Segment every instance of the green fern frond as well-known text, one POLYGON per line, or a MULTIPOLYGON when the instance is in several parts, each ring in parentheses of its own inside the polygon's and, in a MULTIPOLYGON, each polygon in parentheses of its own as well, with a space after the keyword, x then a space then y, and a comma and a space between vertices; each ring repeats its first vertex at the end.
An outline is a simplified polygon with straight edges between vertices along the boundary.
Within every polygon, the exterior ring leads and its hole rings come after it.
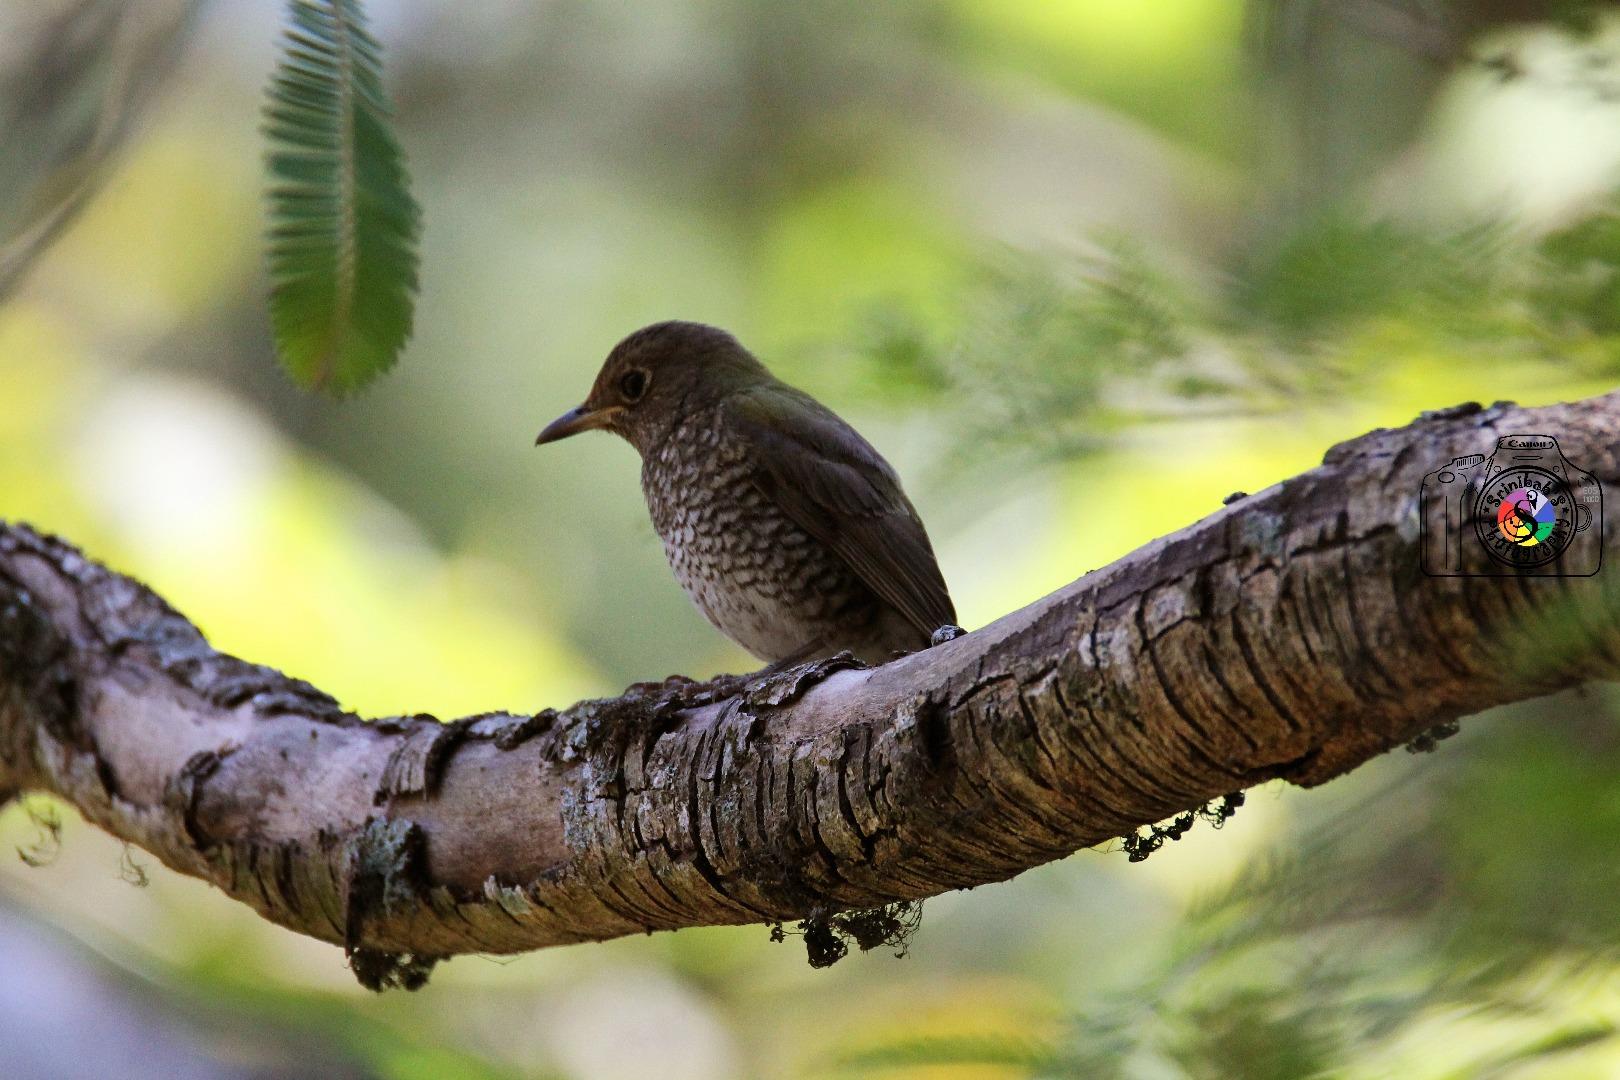
POLYGON ((389 368, 410 335, 417 282, 418 207, 411 195, 402 153, 389 127, 389 109, 382 86, 380 48, 368 32, 359 0, 291 0, 281 58, 267 88, 265 135, 268 140, 270 313, 278 355, 292 378, 305 387, 339 393, 353 390, 389 368))

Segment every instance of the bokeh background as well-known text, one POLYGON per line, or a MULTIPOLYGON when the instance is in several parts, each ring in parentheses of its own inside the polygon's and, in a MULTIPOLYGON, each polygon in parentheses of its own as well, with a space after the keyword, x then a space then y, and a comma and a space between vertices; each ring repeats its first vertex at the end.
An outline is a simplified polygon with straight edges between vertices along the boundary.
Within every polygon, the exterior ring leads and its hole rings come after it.
MULTIPOLYGON (((673 0, 661 3, 370 0, 425 227, 417 333, 396 371, 341 403, 292 388, 270 352, 262 258, 260 102, 282 11, 272 0, 0 1, 0 515, 59 532, 159 590, 225 649, 309 679, 365 714, 539 709, 675 672, 701 676, 750 664, 695 615, 668 572, 641 502, 633 451, 604 436, 533 450, 539 425, 580 400, 605 352, 628 330, 670 316, 720 323, 867 433, 908 479, 967 627, 977 627, 1220 505, 1313 465, 1333 442, 1461 400, 1551 402, 1611 389, 1620 368, 1620 21, 1598 2, 1027 0, 673 0)), ((908 956, 858 955, 819 973, 762 927, 703 930, 443 965, 421 993, 373 996, 357 988, 338 950, 283 932, 36 796, 0 815, 0 1071, 9 1076, 495 1077, 1605 1077, 1620 1075, 1620 796, 1615 694, 1599 687, 1474 718, 1435 754, 1393 754, 1313 793, 1262 787, 1224 830, 1203 826, 1138 865, 1116 850, 1084 852, 1004 884, 930 900, 908 956)))

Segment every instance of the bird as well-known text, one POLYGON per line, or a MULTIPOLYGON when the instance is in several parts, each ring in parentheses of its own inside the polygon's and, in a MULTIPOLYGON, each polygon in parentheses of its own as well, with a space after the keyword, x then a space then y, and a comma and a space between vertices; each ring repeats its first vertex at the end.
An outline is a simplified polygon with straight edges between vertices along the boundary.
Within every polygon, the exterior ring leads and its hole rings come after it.
POLYGON ((928 647, 942 627, 955 637, 955 610, 925 528, 890 464, 852 426, 808 394, 779 380, 729 332, 700 322, 664 321, 636 330, 611 349, 584 402, 545 426, 535 441, 540 446, 590 430, 607 430, 627 440, 640 455, 644 500, 674 574, 694 604, 714 627, 774 671, 847 651, 870 666, 928 647))

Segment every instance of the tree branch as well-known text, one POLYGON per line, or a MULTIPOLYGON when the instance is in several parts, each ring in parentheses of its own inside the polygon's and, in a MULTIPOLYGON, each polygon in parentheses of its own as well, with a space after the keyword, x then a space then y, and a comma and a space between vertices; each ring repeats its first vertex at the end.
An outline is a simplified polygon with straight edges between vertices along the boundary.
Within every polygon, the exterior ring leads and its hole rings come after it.
MULTIPOLYGON (((347 947, 367 985, 418 985, 435 959, 468 952, 502 953, 661 929, 816 917, 993 882, 1270 778, 1317 785, 1446 720, 1620 671, 1620 588, 1612 571, 1589 577, 1428 578, 1421 572, 1418 494, 1424 473, 1462 454, 1489 453, 1501 433, 1550 432, 1569 458, 1608 484, 1620 484, 1620 393, 1543 409, 1461 407, 1332 448, 1323 466, 1234 504, 968 636, 869 671, 839 657, 767 679, 637 684, 620 697, 527 716, 492 714, 443 723, 425 715, 364 722, 308 684, 213 651, 191 624, 138 583, 87 560, 66 542, 0 523, 0 792, 47 790, 178 871, 206 879, 278 924, 347 947)), ((1605 538, 1614 552, 1620 515, 1610 513, 1605 538)))

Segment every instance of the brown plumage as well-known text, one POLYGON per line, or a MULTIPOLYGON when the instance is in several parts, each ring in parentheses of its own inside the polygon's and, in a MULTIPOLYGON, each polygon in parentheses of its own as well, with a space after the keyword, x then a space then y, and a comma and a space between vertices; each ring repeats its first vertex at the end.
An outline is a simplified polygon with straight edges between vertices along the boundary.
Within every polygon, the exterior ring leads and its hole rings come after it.
POLYGON ((635 446, 642 458, 642 486, 654 525, 678 580, 711 623, 754 655, 771 663, 793 662, 847 649, 871 664, 927 646, 935 629, 955 622, 954 609, 924 528, 889 464, 853 428, 808 395, 779 381, 727 332, 701 324, 668 321, 639 330, 613 348, 584 404, 549 425, 536 442, 545 443, 596 427, 614 431, 635 446))

